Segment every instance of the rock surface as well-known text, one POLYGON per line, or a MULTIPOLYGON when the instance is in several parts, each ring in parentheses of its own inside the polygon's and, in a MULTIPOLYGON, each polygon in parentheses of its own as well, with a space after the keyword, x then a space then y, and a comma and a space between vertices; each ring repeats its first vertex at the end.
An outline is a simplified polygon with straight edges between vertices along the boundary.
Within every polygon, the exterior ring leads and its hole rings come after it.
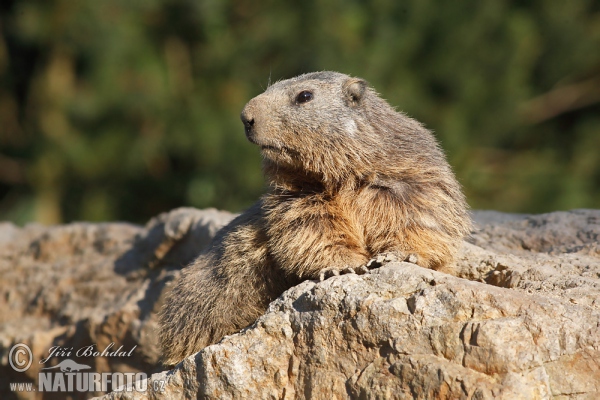
MULTIPOLYGON (((306 281, 284 293, 255 324, 186 359, 174 369, 151 375, 145 392, 126 391, 109 393, 105 399, 182 398, 412 398, 600 399, 600 210, 579 210, 539 215, 519 215, 490 212, 474 212, 477 229, 461 251, 454 276, 426 270, 409 263, 390 263, 366 275, 344 275, 321 282, 306 281)), ((6 382, 35 381, 40 365, 20 374, 7 366, 7 354, 13 343, 29 343, 36 361, 44 357, 52 345, 76 347, 96 343, 100 349, 113 342, 128 349, 136 345, 134 357, 119 360, 101 357, 75 360, 91 365, 94 371, 159 371, 154 319, 166 286, 232 215, 209 210, 178 209, 151 220, 145 228, 124 224, 75 224, 52 228, 0 225, 0 344, 0 398, 16 395, 4 390, 6 382)), ((53 398, 50 393, 22 394, 24 398, 53 398)), ((86 398, 83 394, 73 393, 72 398, 86 398)), ((57 365, 59 358, 47 363, 57 365)))
POLYGON ((180 208, 154 218, 144 227, 121 223, 105 223, 101 224, 79 223, 53 227, 34 225, 19 228, 7 223, 0 223, 0 398, 48 399, 89 398, 91 393, 54 393, 10 392, 9 382, 34 382, 37 388, 38 371, 42 368, 57 365, 64 357, 54 357, 43 365, 38 362, 49 356, 50 347, 57 346, 75 351, 94 344, 95 349, 102 350, 114 342, 113 351, 122 345, 126 351, 134 349, 131 357, 69 357, 79 363, 89 365, 92 372, 160 372, 159 358, 160 354, 156 336, 156 313, 160 306, 160 295, 179 270, 196 256, 199 249, 206 247, 216 232, 233 218, 233 214, 212 210, 200 210, 180 208), (24 373, 14 371, 8 363, 9 350, 17 343, 28 344, 33 354, 33 365, 24 373))

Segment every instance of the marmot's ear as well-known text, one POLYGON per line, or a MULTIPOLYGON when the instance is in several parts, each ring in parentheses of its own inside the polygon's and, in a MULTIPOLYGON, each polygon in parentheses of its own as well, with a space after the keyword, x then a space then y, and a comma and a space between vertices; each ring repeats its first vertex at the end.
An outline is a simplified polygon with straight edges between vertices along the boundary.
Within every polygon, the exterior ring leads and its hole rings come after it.
POLYGON ((366 81, 356 78, 350 78, 344 83, 343 88, 343 92, 346 100, 349 106, 355 106, 360 104, 365 94, 368 85, 366 81))

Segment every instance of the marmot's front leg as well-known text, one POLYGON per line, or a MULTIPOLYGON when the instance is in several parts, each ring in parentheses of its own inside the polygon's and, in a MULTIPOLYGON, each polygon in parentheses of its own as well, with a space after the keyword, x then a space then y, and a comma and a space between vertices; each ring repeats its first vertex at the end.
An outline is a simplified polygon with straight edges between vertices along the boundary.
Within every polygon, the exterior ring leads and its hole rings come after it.
POLYGON ((268 224, 267 231, 269 239, 269 249, 277 265, 288 275, 303 279, 317 279, 341 273, 356 272, 362 272, 370 256, 361 233, 362 229, 343 217, 343 213, 332 209, 330 204, 302 199, 281 204, 268 214, 267 218, 268 224))
POLYGON ((165 297, 164 306, 160 314, 160 331, 159 335, 164 355, 163 360, 165 364, 172 365, 178 363, 184 358, 219 340, 224 336, 236 332, 252 323, 266 310, 268 303, 278 296, 290 286, 279 271, 275 269, 268 256, 261 214, 260 202, 234 220, 217 235, 208 251, 201 256, 185 269, 169 293, 165 297))

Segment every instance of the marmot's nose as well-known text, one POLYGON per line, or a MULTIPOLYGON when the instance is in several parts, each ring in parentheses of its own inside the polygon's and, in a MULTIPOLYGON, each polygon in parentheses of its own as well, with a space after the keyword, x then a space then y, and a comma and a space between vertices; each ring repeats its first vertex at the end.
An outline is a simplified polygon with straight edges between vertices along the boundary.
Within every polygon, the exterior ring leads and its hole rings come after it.
POLYGON ((251 114, 246 111, 248 110, 244 110, 241 115, 241 119, 243 123, 245 128, 245 133, 249 140, 252 134, 252 129, 254 125, 254 119, 251 114))

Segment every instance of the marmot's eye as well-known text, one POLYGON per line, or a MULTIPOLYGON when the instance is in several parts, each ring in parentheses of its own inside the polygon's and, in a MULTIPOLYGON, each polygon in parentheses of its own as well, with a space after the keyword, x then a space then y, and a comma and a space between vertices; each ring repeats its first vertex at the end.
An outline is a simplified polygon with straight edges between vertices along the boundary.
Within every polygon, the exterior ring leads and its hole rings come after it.
POLYGON ((296 103, 299 104, 308 102, 312 100, 313 98, 313 93, 309 91, 303 91, 299 93, 296 98, 296 103))

